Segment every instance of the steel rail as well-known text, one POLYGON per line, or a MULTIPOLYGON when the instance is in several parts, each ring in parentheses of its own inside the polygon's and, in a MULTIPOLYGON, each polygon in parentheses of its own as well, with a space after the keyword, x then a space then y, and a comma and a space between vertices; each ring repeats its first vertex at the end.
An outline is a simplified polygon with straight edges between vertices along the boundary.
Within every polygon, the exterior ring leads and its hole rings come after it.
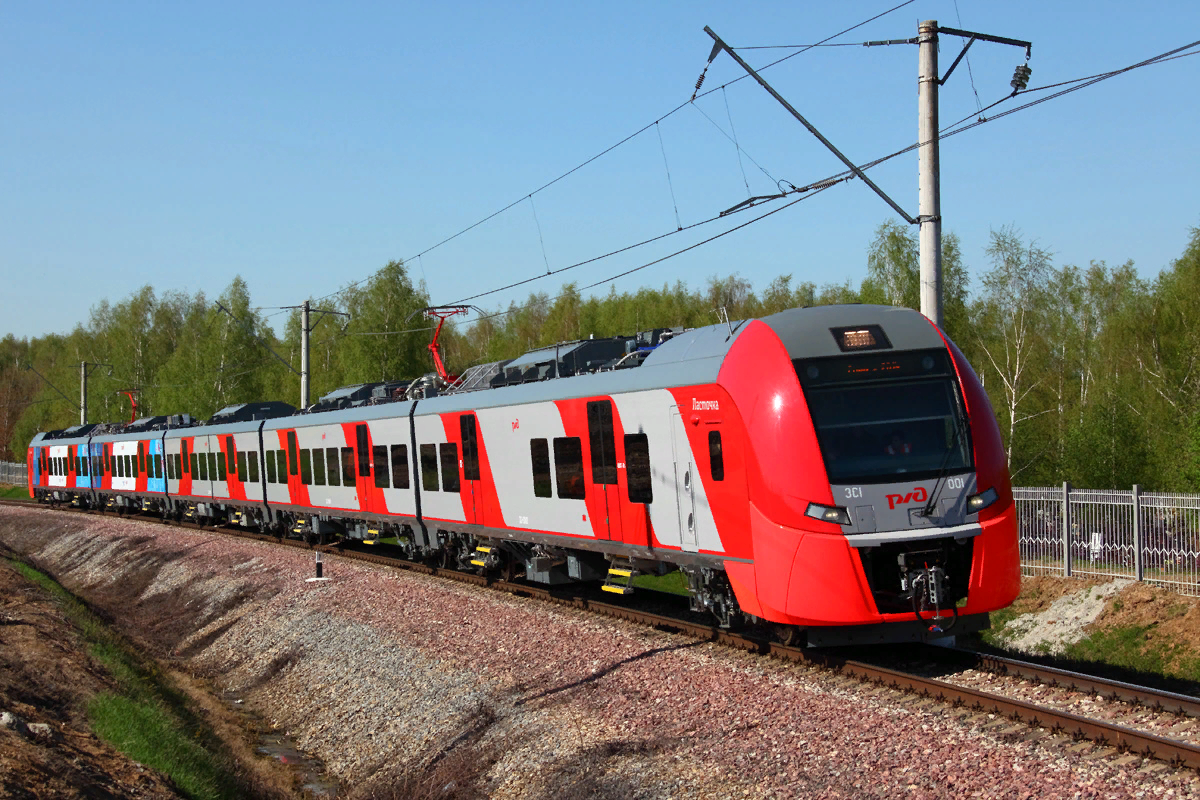
MULTIPOLYGON (((1063 735, 1200 771, 1200 746, 1068 712, 836 656, 829 651, 793 647, 731 632, 717 627, 593 600, 576 593, 553 590, 346 548, 340 545, 312 545, 300 541, 226 527, 216 528, 195 523, 164 523, 176 526, 230 534, 249 539, 290 546, 442 578, 580 609, 795 663, 803 663, 894 690, 905 691, 956 707, 964 707, 1063 735)), ((1094 693, 1104 697, 1135 702, 1165 711, 1200 716, 1200 701, 1186 696, 983 654, 975 654, 981 667, 1017 677, 1031 678, 1094 693)), ((0 504, 63 511, 31 502, 0 499, 0 504)), ((85 509, 87 514, 107 515, 100 509, 85 509)), ((966 651, 946 651, 961 656, 966 651)))

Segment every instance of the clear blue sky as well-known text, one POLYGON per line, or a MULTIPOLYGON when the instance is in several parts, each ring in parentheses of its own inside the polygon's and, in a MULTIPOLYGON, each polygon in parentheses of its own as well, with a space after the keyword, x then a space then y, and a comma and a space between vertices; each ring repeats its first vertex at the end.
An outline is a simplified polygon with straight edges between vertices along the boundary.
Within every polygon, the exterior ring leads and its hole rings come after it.
MULTIPOLYGON (((12 1, 0 6, 0 264, 4 290, 0 332, 28 336, 70 331, 99 299, 121 300, 142 285, 218 294, 240 273, 258 306, 288 305, 329 293, 394 259, 411 257, 539 187, 687 100, 711 47, 706 24, 736 47, 817 42, 898 2, 764 3, 74 3, 12 1)), ((960 235, 972 274, 983 271, 989 229, 1010 223, 1055 253, 1056 263, 1133 262, 1150 279, 1182 252, 1190 229, 1200 224, 1199 56, 1142 69, 963 133, 941 143, 944 229, 960 235)), ((533 198, 546 255, 528 201, 410 264, 438 303, 572 263, 676 228, 663 150, 682 224, 697 223, 747 197, 735 148, 696 108, 683 108, 654 128, 533 198)), ((1033 87, 1122 67, 1200 38, 1200 3, 1063 2, 918 0, 836 41, 912 37, 920 20, 1033 41, 1033 87)), ((819 283, 863 277, 867 244, 891 211, 860 182, 851 181, 708 245, 615 282, 619 290, 738 272, 760 288, 782 272, 819 283)), ((861 163, 901 148, 917 138, 915 46, 815 48, 766 71, 764 76, 852 159, 861 163)), ((841 165, 755 84, 743 80, 696 103, 727 131, 731 114, 740 145, 772 176, 799 185, 839 172, 841 165)), ((493 309, 534 289, 554 292, 568 278, 586 284, 651 260, 750 217, 749 212, 479 303, 493 309)), ((1016 48, 978 42, 970 49, 974 86, 985 105, 1006 95, 1013 69, 1025 56, 1016 48)), ((914 152, 872 171, 871 176, 915 216, 918 161, 914 152)), ((971 114, 977 101, 964 63, 942 89, 942 124, 971 114)), ((738 66, 722 54, 707 73, 706 91, 740 76, 738 66)), ((752 193, 773 192, 774 183, 743 158, 752 193)), ((942 37, 942 72, 960 49, 959 38, 942 37)), ((742 53, 757 67, 790 51, 759 50, 742 53)))

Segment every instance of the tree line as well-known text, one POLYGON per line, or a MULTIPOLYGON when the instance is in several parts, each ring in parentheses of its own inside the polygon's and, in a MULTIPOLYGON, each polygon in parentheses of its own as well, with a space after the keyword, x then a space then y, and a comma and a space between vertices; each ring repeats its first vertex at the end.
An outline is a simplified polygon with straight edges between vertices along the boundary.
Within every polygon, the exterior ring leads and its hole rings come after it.
MULTIPOLYGON (((945 330, 966 354, 984 383, 999 421, 1015 484, 1048 485, 1068 480, 1080 488, 1112 488, 1140 484, 1148 490, 1200 492, 1200 229, 1192 230, 1181 256, 1152 280, 1140 279, 1132 263, 1057 266, 1050 251, 1011 226, 993 230, 973 289, 958 238, 948 233, 943 240, 945 330)), ((89 377, 89 421, 127 420, 131 406, 124 390, 137 390, 139 415, 187 413, 203 420, 228 404, 260 400, 299 401, 301 314, 293 308, 278 335, 262 311, 254 308, 244 280, 237 278, 216 298, 143 288, 116 304, 103 301, 71 333, 0 340, 0 460, 21 461, 34 432, 77 424, 79 363, 96 364, 89 377)), ((585 297, 569 282, 553 295, 539 292, 466 325, 448 323, 442 336, 446 361, 454 371, 564 341, 664 327, 693 327, 769 314, 799 306, 839 303, 871 303, 919 307, 918 234, 897 221, 880 224, 868 248, 865 279, 819 286, 780 275, 758 291, 740 275, 712 277, 703 288, 678 283, 585 297)), ((344 385, 419 376, 430 371, 430 323, 418 313, 431 302, 401 261, 391 261, 365 282, 316 305, 310 321, 312 398, 344 385)))

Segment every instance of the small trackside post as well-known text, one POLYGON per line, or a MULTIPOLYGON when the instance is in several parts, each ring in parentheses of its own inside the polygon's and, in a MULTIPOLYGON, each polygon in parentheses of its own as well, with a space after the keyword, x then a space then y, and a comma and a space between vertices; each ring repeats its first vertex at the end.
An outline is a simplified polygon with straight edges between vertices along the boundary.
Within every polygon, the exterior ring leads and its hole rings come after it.
POLYGON ((1070 534, 1071 530, 1070 497, 1070 482, 1064 481, 1063 486, 1062 511, 1062 530, 1063 556, 1063 571, 1064 577, 1071 577, 1070 534))
POLYGON ((1133 535, 1135 577, 1139 582, 1144 580, 1143 543, 1141 520, 1141 487, 1137 484, 1133 484, 1132 491, 1133 535))

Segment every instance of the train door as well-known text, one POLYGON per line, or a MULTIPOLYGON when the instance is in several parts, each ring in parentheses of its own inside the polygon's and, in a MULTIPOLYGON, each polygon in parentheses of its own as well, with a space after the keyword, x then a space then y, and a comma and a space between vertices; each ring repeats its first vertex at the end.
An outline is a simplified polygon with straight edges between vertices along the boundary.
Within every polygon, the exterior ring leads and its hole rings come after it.
POLYGON ((691 447, 683 421, 677 406, 672 406, 670 410, 670 427, 672 440, 674 491, 680 535, 681 549, 688 552, 697 552, 697 545, 694 483, 696 479, 696 471, 691 447))
POLYGON ((605 525, 599 526, 601 538, 622 541, 621 513, 615 441, 611 400, 600 400, 587 402, 587 413, 593 489, 604 496, 605 525))
POLYGON ((483 508, 482 485, 480 471, 477 422, 474 414, 460 414, 459 419, 461 442, 461 458, 463 478, 462 493, 463 507, 467 523, 485 525, 483 508))

